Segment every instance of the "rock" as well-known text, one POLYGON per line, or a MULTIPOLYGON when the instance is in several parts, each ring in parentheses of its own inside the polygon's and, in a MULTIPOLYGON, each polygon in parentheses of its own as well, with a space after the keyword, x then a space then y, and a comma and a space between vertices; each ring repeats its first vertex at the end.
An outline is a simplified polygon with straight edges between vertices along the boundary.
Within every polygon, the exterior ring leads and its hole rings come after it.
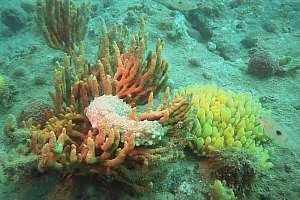
POLYGON ((268 95, 270 96, 262 96, 259 98, 259 102, 263 104, 263 105, 266 104, 270 104, 276 102, 277 100, 274 96, 268 95))
POLYGON ((252 54, 248 63, 248 72, 253 75, 262 78, 269 77, 276 73, 279 69, 279 62, 268 53, 265 51, 262 50, 258 50, 252 54))
POLYGON ((205 78, 207 80, 212 80, 213 76, 212 78, 212 75, 206 72, 203 72, 202 74, 203 78, 205 78))
POLYGON ((215 51, 217 47, 215 43, 211 42, 208 42, 207 47, 208 50, 211 51, 215 51))
POLYGON ((172 21, 160 21, 160 23, 159 21, 157 25, 158 27, 161 31, 171 31, 173 29, 173 25, 172 21))
POLYGON ((103 7, 103 8, 107 8, 112 6, 117 2, 114 0, 104 0, 102 1, 103 7))
POLYGON ((28 101, 24 101, 23 103, 23 107, 17 118, 17 122, 18 126, 22 126, 22 125, 24 121, 36 126, 38 125, 42 127, 44 127, 46 124, 49 118, 53 117, 53 114, 51 104, 47 101, 43 99, 39 99, 31 100, 29 99, 28 101))
POLYGON ((193 0, 188 1, 176 0, 154 0, 159 3, 160 3, 165 6, 172 10, 177 10, 182 12, 186 11, 190 11, 194 10, 198 8, 198 4, 197 1, 193 0))
POLYGON ((0 68, 5 69, 3 68, 8 67, 9 59, 5 56, 0 56, 0 68))
POLYGON ((15 68, 12 74, 13 79, 14 78, 18 78, 23 77, 26 75, 26 71, 25 68, 21 67, 16 67, 18 68, 15 68))
POLYGON ((35 11, 35 3, 31 0, 22 0, 20 4, 21 8, 26 12, 29 14, 33 14, 35 11))
POLYGON ((193 67, 197 67, 201 66, 201 63, 199 59, 197 58, 190 58, 188 61, 189 65, 193 67))
MULTIPOLYGON (((91 18, 96 18, 98 15, 100 11, 99 10, 104 8, 104 6, 103 7, 99 7, 101 6, 98 1, 98 3, 91 2, 90 7, 90 14, 91 18)), ((102 3, 104 4, 104 2, 102 3)))
POLYGON ((130 9, 127 13, 127 16, 125 17, 123 22, 125 25, 132 26, 136 25, 138 23, 138 19, 139 19, 135 13, 136 12, 134 12, 131 10, 130 9))
POLYGON ((284 168, 285 172, 290 173, 294 171, 292 165, 290 164, 284 164, 284 168))
POLYGON ((2 23, 6 25, 12 32, 16 32, 20 30, 25 26, 26 22, 26 13, 21 10, 13 8, 8 8, 4 10, 3 10, 1 14, 1 19, 2 23))
POLYGON ((39 86, 46 85, 47 83, 46 79, 43 77, 45 76, 37 75, 33 78, 33 81, 34 85, 39 86))
POLYGON ((246 36, 245 38, 241 40, 241 44, 246 48, 252 48, 257 46, 258 39, 254 37, 250 36, 246 36))
POLYGON ((222 4, 216 4, 210 5, 200 4, 199 8, 200 12, 204 13, 204 15, 210 18, 215 18, 220 17, 222 13, 222 9, 223 9, 221 5, 222 4))
POLYGON ((246 25, 245 21, 241 20, 235 20, 233 23, 236 30, 239 31, 245 31, 247 25, 246 25))
POLYGON ((181 183, 178 189, 179 194, 180 193, 183 193, 189 196, 191 196, 193 192, 192 185, 186 181, 185 181, 181 183))
POLYGON ((3 26, 1 29, 0 36, 5 37, 10 37, 14 34, 13 33, 7 26, 3 26))
POLYGON ((213 36, 213 30, 210 24, 210 22, 208 18, 200 13, 196 12, 191 12, 187 14, 187 18, 188 20, 191 24, 193 28, 199 32, 201 37, 200 37, 202 41, 206 42, 210 40, 213 36))
POLYGON ((239 7, 243 5, 244 2, 245 4, 245 1, 237 0, 231 0, 230 2, 229 0, 228 6, 232 9, 239 7))
POLYGON ((181 39, 182 37, 182 35, 180 34, 181 33, 174 30, 170 31, 167 31, 166 33, 166 37, 171 40, 173 41, 177 41, 181 39))
POLYGON ((276 24, 271 21, 265 21, 262 25, 263 29, 266 31, 270 33, 276 33, 278 29, 276 25, 276 24))
POLYGON ((16 91, 14 87, 7 78, 1 75, 0 76, 0 112, 7 111, 7 107, 8 108, 11 106, 14 99, 14 97, 16 93, 16 91))
POLYGON ((213 42, 216 44, 216 50, 219 55, 220 56, 226 60, 234 61, 238 59, 239 59, 239 53, 240 53, 238 48, 235 43, 230 43, 221 39, 218 39, 213 42))

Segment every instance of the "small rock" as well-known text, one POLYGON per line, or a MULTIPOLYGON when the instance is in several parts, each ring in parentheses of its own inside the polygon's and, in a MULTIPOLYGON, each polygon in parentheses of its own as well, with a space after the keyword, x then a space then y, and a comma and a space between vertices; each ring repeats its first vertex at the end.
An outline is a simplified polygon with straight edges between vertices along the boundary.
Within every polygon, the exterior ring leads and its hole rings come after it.
POLYGON ((39 86, 44 85, 46 85, 47 84, 46 79, 42 76, 39 75, 35 76, 33 80, 35 85, 39 86))
POLYGON ((54 65, 58 62, 59 63, 63 63, 64 62, 62 57, 56 56, 51 57, 47 58, 52 61, 50 62, 54 65))
POLYGON ((273 103, 277 101, 275 97, 271 96, 262 96, 259 98, 259 102, 263 104, 269 103, 273 103))
POLYGON ((206 72, 203 72, 202 75, 205 79, 210 80, 212 80, 212 75, 206 72))
POLYGON ((264 200, 272 200, 272 195, 269 193, 264 192, 257 194, 259 195, 259 199, 264 200))
POLYGON ((23 28, 25 26, 26 22, 26 15, 22 10, 13 8, 10 8, 3 10, 1 14, 1 19, 2 23, 6 25, 12 32, 16 32, 23 28))
POLYGON ((159 21, 157 25, 160 30, 165 31, 171 31, 173 27, 173 23, 170 21, 159 21))
POLYGON ((282 27, 282 30, 280 30, 284 33, 291 33, 292 32, 292 28, 287 26, 282 27))
POLYGON ((275 74, 279 69, 279 61, 272 57, 272 55, 267 52, 263 50, 258 50, 252 54, 248 63, 248 72, 253 75, 262 78, 269 77, 275 74))
POLYGON ((114 3, 115 5, 116 1, 114 0, 103 0, 102 5, 103 3, 103 8, 107 8, 113 6, 114 3))
POLYGON ((171 91, 173 88, 174 90, 175 82, 173 79, 169 79, 168 82, 167 86, 168 85, 171 91))
POLYGON ((178 191, 179 193, 183 193, 187 195, 192 195, 193 191, 192 189, 192 185, 189 183, 185 181, 179 186, 178 191))
POLYGON ((241 40, 241 44, 246 48, 252 48, 256 46, 257 46, 258 39, 254 37, 250 36, 246 36, 245 38, 241 40))
POLYGON ((137 18, 138 19, 139 19, 135 13, 136 12, 134 12, 131 10, 130 9, 127 13, 127 16, 125 17, 123 22, 125 25, 132 26, 136 25, 138 22, 137 18))
POLYGON ((275 23, 274 23, 270 21, 265 21, 267 22, 264 22, 262 26, 264 30, 270 33, 276 33, 278 29, 275 23))
POLYGON ((210 41, 213 36, 213 29, 210 24, 208 19, 206 18, 208 17, 203 16, 203 14, 196 12, 190 12, 187 16, 188 21, 192 24, 193 28, 197 30, 200 34, 201 36, 201 40, 204 41, 210 41))
POLYGON ((0 67, 3 69, 8 66, 8 58, 3 56, 0 56, 0 67))
POLYGON ((236 45, 232 43, 228 43, 227 41, 221 40, 216 40, 215 43, 217 47, 216 49, 218 54, 225 60, 235 61, 235 60, 239 59, 238 54, 239 56, 239 51, 240 51, 236 45))
POLYGON ((198 67, 201 66, 200 60, 196 58, 190 58, 188 61, 190 65, 190 66, 194 67, 198 67))
POLYGON ((95 3, 96 4, 92 4, 90 7, 90 12, 91 12, 90 16, 93 18, 97 17, 98 13, 99 13, 98 8, 99 10, 99 3, 95 3))
POLYGON ((181 36, 180 32, 178 32, 174 30, 175 31, 171 30, 173 31, 167 31, 166 33, 166 37, 171 40, 173 41, 177 41, 181 39, 182 35, 181 36))
POLYGON ((289 173, 293 172, 292 166, 290 164, 286 164, 285 163, 284 168, 287 173, 289 173))
POLYGON ((300 105, 293 105, 294 109, 299 111, 300 109, 300 105))
POLYGON ((98 34, 96 30, 94 28, 90 28, 88 32, 88 37, 91 38, 98 38, 98 34))
POLYGON ((0 76, 0 112, 7 111, 7 107, 8 108, 11 106, 15 96, 16 92, 14 85, 12 85, 10 80, 9 80, 5 77, 1 75, 0 76))
POLYGON ((279 66, 282 66, 287 65, 292 61, 292 57, 286 56, 285 56, 279 59, 279 66))
POLYGON ((17 69, 16 67, 12 74, 13 77, 15 78, 24 77, 26 73, 26 70, 22 67, 18 67, 17 69))
POLYGON ((231 0, 230 2, 229 0, 228 6, 232 9, 236 8, 242 5, 244 4, 242 3, 246 3, 244 1, 240 0, 231 0))
POLYGON ((33 14, 35 11, 35 5, 33 1, 29 0, 22 0, 20 5, 23 10, 29 14, 33 14))
POLYGON ((7 26, 3 26, 1 31, 0 34, 2 37, 10 37, 14 34, 13 33, 7 26))
POLYGON ((234 21, 234 25, 236 29, 236 30, 240 31, 244 31, 247 25, 246 25, 245 21, 240 20, 236 20, 234 21))
POLYGON ((217 47, 215 43, 211 42, 208 42, 207 47, 208 50, 211 51, 215 51, 217 47))

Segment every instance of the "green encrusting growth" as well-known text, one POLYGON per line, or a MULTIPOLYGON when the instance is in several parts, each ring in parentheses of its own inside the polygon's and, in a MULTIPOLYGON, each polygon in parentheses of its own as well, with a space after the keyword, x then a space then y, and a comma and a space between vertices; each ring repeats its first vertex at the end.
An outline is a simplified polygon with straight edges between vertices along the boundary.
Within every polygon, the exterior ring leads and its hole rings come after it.
POLYGON ((207 85, 203 86, 195 84, 179 90, 178 95, 184 95, 188 94, 192 95, 192 107, 197 110, 197 114, 195 118, 191 136, 191 146, 194 152, 202 156, 208 156, 208 157, 216 151, 221 151, 227 148, 233 148, 246 150, 250 154, 254 154, 260 166, 263 170, 271 169, 272 165, 268 160, 269 158, 268 151, 263 146, 269 139, 261 122, 260 117, 263 116, 266 111, 263 110, 260 103, 251 96, 251 94, 236 93, 224 90, 214 85, 207 85))

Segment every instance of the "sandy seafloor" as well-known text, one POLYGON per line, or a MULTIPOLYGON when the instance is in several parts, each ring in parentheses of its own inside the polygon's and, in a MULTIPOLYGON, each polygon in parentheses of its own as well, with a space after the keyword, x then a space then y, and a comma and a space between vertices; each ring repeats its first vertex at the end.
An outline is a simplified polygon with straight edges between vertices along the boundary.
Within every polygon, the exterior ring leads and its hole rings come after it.
MULTIPOLYGON (((300 199, 300 76, 299 71, 291 75, 282 77, 277 76, 261 79, 247 73, 247 65, 249 58, 249 49, 241 45, 241 40, 247 36, 256 37, 258 46, 266 50, 275 57, 280 58, 286 56, 292 57, 292 64, 300 64, 300 1, 294 0, 282 0, 232 1, 228 0, 188 1, 181 1, 129 0, 114 0, 108 1, 92 0, 93 9, 88 34, 85 40, 87 56, 92 62, 97 49, 100 17, 104 18, 109 26, 113 22, 126 23, 130 29, 138 29, 139 16, 145 16, 146 31, 149 32, 150 44, 152 48, 156 38, 160 36, 165 42, 164 55, 169 63, 169 82, 172 88, 178 88, 193 83, 214 83, 223 88, 238 92, 250 92, 257 98, 263 99, 263 107, 272 111, 272 118, 281 132, 288 137, 284 140, 278 139, 280 146, 274 146, 270 152, 271 157, 274 167, 264 176, 258 179, 253 189, 243 199, 286 199, 293 200, 300 199), (209 23, 209 27, 213 32, 213 37, 209 39, 209 43, 201 39, 199 31, 193 28, 187 16, 188 10, 196 3, 202 3, 208 7, 219 9, 219 16, 203 15, 209 23), (214 48, 214 44, 218 44, 222 41, 225 49, 222 55, 214 48), (263 28, 265 23, 272 23, 274 30, 268 32, 263 28), (240 6, 233 8, 228 7, 230 2, 242 2, 240 6), (172 31, 179 34, 174 37, 167 31, 172 31), (196 66, 192 64, 191 59, 196 62, 196 66), (242 25, 237 29, 237 23, 242 25)), ((52 89, 54 66, 54 61, 62 57, 62 53, 49 48, 43 39, 35 24, 33 12, 25 12, 26 23, 23 28, 14 33, 8 33, 7 27, 0 22, 0 73, 6 77, 15 88, 17 92, 11 107, 0 112, 0 131, 8 113, 19 114, 27 103, 35 99, 48 99, 48 91, 52 89), (19 67, 25 70, 24 76, 15 77, 14 73, 19 67), (38 86, 34 80, 38 77, 45 80, 44 84, 38 86)), ((168 175, 155 192, 137 196, 131 196, 119 186, 103 188, 88 181, 85 185, 78 186, 78 191, 74 196, 78 199, 204 199, 209 186, 201 177, 205 177, 205 170, 201 170, 201 165, 198 158, 188 156, 186 159, 170 164, 168 175)), ((48 174, 44 176, 36 175, 20 184, 15 184, 14 179, 7 182, 4 178, 0 178, 0 199, 46 199, 47 194, 52 190, 59 181, 56 175, 48 174)), ((20 1, 16 0, 7 1, 0 0, 0 12, 8 8, 14 7, 20 9, 20 1)), ((5 155, 7 148, 4 143, 0 143, 0 153, 5 155)), ((30 0, 23 0, 30 5, 35 3, 30 0)))

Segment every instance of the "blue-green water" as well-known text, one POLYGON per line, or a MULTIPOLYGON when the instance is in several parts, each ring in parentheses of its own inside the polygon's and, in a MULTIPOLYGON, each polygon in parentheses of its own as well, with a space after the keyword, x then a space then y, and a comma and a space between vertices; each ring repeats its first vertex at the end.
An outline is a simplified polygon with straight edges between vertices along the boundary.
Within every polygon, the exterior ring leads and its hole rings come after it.
MULTIPOLYGON (((156 127, 145 126, 141 138, 135 137, 135 149, 128 153, 120 165, 109 168, 105 162, 118 156, 126 144, 130 143, 125 130, 128 121, 120 120, 120 143, 115 141, 115 147, 110 147, 109 159, 98 161, 104 147, 95 147, 95 154, 98 160, 94 162, 87 159, 88 143, 88 129, 93 131, 91 138, 95 140, 101 125, 94 125, 90 117, 86 118, 84 111, 93 100, 91 88, 88 92, 88 105, 81 107, 84 98, 76 99, 75 110, 82 118, 72 118, 75 131, 71 133, 65 124, 54 132, 58 138, 64 128, 68 129, 66 134, 72 138, 59 147, 60 138, 49 152, 54 153, 56 162, 64 167, 41 167, 43 145, 51 142, 48 135, 36 152, 32 147, 32 133, 36 130, 45 130, 54 115, 61 120, 61 112, 50 112, 56 109, 49 93, 57 93, 55 70, 62 69, 63 79, 68 75, 64 68, 57 68, 57 62, 64 66, 64 52, 71 53, 65 48, 53 48, 45 38, 37 16, 36 0, 0 0, 0 157, 0 199, 234 199, 232 191, 236 199, 300 199, 300 145, 300 72, 300 1, 294 0, 243 0, 183 0, 179 1, 165 0, 90 0, 89 9, 77 14, 87 17, 89 22, 80 24, 79 29, 87 32, 81 36, 85 51, 85 62, 89 64, 88 76, 78 72, 72 56, 70 81, 72 85, 78 80, 91 85, 92 75, 97 75, 99 95, 105 94, 103 83, 95 64, 97 59, 104 63, 109 62, 112 68, 111 76, 112 94, 124 99, 131 107, 137 106, 136 121, 151 121, 156 127), (129 50, 131 34, 136 36, 136 42, 132 52, 136 53, 143 42, 147 43, 142 59, 143 66, 148 66, 146 62, 148 49, 154 52, 157 38, 161 38, 163 45, 162 58, 169 62, 165 76, 160 74, 162 66, 156 63, 157 69, 150 77, 142 90, 145 94, 141 99, 135 100, 135 94, 121 96, 117 91, 117 81, 121 80, 115 76, 118 61, 124 61, 129 50), (143 118, 141 113, 147 109, 146 103, 151 89, 154 93, 154 109, 158 106, 167 85, 170 90, 169 103, 176 92, 190 84, 215 85, 222 91, 231 91, 227 93, 220 92, 215 96, 214 89, 194 90, 193 98, 200 98, 202 104, 188 99, 185 105, 190 105, 189 120, 176 123, 170 107, 157 111, 159 117, 143 118), (109 33, 110 47, 108 61, 99 56, 98 48, 104 45, 102 36, 104 31, 101 19, 105 20, 108 31, 112 30, 113 24, 126 25, 129 31, 127 39, 109 33), (246 93, 264 109, 258 115, 250 101, 233 95, 246 93), (248 148, 252 143, 263 148, 266 153, 249 153, 248 148), (244 142, 237 124, 242 120, 246 121, 244 142), (77 147, 77 162, 71 162, 71 143, 77 147), (114 39, 123 58, 117 61, 112 45, 114 39), (257 135, 258 127, 262 127, 268 138, 264 143, 257 135), (139 35, 141 16, 145 21, 145 32, 139 35), (225 129, 233 129, 233 142, 226 136, 225 129), (262 171, 260 163, 272 163, 272 167, 262 171), (222 113, 220 119, 216 118, 219 104, 222 113), (223 187, 219 191, 216 182, 221 179, 223 187), (216 143, 220 137, 224 140, 220 148, 216 143), (164 121, 167 111, 172 122, 164 121), (246 103, 250 102, 251 112, 246 111, 246 103), (199 119, 200 128, 192 124, 199 119), (121 38, 127 50, 122 49, 121 38)), ((62 21, 58 21, 57 12, 52 14, 57 26, 51 28, 46 18, 42 20, 49 33, 57 28, 56 36, 60 42, 72 41, 79 46, 80 41, 69 35, 67 40, 62 23, 67 10, 61 9, 62 21)), ((66 86, 63 81, 63 107, 69 105, 66 86)), ((121 115, 120 106, 109 111, 115 121, 115 113, 121 115)), ((147 72, 151 67, 144 67, 142 72, 147 72)), ((75 6, 85 1, 77 0, 75 6)), ((137 82, 137 77, 128 87, 137 82)), ((131 130, 139 130, 134 125, 131 130)), ((68 26, 76 24, 73 20, 68 26)))

